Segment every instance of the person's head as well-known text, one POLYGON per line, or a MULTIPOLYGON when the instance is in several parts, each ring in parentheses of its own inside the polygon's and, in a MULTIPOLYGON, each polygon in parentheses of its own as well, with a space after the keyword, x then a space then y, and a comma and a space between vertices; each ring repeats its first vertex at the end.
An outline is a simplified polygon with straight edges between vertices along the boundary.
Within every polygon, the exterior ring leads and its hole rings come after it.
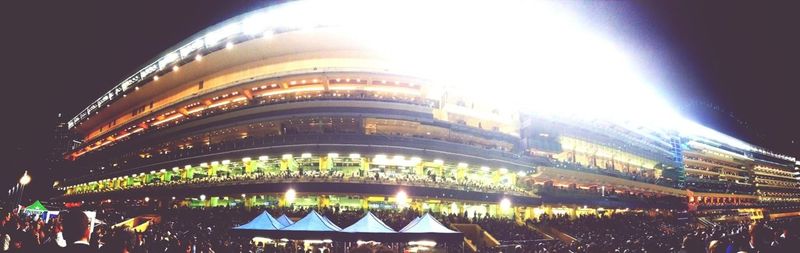
POLYGON ((752 223, 749 227, 748 231, 750 236, 750 244, 756 247, 762 247, 768 245, 769 235, 769 230, 759 223, 752 223))
POLYGON ((683 238, 682 248, 687 252, 692 253, 697 253, 704 252, 705 250, 701 240, 699 240, 696 236, 692 235, 689 235, 683 238))
POLYGON ((64 239, 69 243, 82 240, 88 240, 90 236, 89 222, 88 218, 84 212, 76 210, 68 210, 60 213, 61 224, 63 231, 62 231, 64 239))
POLYGON ((107 244, 103 245, 103 252, 114 253, 125 253, 132 252, 133 248, 136 243, 136 234, 130 229, 126 227, 121 227, 112 230, 107 240, 107 244))
POLYGON ((718 240, 712 240, 709 244, 708 248, 707 249, 707 253, 718 253, 725 252, 726 248, 722 241, 718 240))

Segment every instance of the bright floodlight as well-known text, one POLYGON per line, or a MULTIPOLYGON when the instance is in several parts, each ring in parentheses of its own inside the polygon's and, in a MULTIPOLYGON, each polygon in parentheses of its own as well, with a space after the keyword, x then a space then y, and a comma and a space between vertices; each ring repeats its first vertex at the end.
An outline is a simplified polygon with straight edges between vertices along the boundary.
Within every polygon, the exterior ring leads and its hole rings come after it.
POLYGON ((399 207, 402 207, 406 205, 408 199, 408 195, 403 191, 402 190, 398 192, 395 197, 395 201, 399 207))
POLYGON ((425 77, 448 91, 501 108, 509 108, 540 113, 608 118, 614 120, 635 120, 654 125, 670 121, 675 114, 656 86, 663 82, 651 65, 655 64, 641 45, 619 39, 618 34, 607 34, 605 26, 601 29, 569 2, 547 1, 501 1, 488 4, 483 2, 425 1, 317 1, 297 1, 267 13, 278 27, 306 28, 311 27, 336 27, 340 35, 356 37, 363 47, 381 54, 392 63, 393 70, 425 77), (408 13, 413 13, 414 18, 408 18, 408 13), (442 13, 447 13, 447 19, 442 18, 442 13))
POLYGON ((144 200, 145 202, 149 202, 150 200, 150 198, 149 197, 145 197, 144 200))
POLYGON ((206 199, 206 195, 202 194, 200 196, 200 200, 203 201, 207 200, 206 199))
POLYGON ((507 210, 511 208, 511 203, 510 199, 506 198, 504 198, 500 201, 499 205, 502 210, 507 210))
POLYGON ((19 179, 19 183, 24 186, 25 185, 26 185, 31 182, 31 178, 28 174, 26 170, 25 172, 21 178, 19 179))
POLYGON ((289 188, 285 194, 285 199, 287 203, 292 203, 296 200, 297 194, 295 190, 291 188, 290 189, 289 188))

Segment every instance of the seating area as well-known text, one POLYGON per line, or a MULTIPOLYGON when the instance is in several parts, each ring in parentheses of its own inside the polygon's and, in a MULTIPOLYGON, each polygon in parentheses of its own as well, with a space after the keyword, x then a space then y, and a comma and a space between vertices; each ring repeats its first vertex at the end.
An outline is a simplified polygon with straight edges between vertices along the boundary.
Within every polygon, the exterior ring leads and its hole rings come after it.
POLYGON ((407 174, 390 174, 379 172, 370 172, 363 175, 356 173, 347 174, 341 171, 326 173, 314 170, 305 170, 301 171, 286 171, 279 173, 261 173, 215 176, 207 176, 189 179, 178 179, 167 181, 155 181, 151 183, 115 188, 108 187, 106 188, 71 192, 66 196, 73 195, 90 194, 107 192, 126 191, 145 188, 156 189, 166 189, 190 186, 218 186, 234 184, 239 185, 294 182, 298 183, 307 182, 330 182, 399 185, 408 185, 468 191, 506 193, 523 196, 535 196, 533 192, 514 185, 504 184, 490 184, 469 179, 457 180, 451 178, 431 176, 422 176, 407 174))

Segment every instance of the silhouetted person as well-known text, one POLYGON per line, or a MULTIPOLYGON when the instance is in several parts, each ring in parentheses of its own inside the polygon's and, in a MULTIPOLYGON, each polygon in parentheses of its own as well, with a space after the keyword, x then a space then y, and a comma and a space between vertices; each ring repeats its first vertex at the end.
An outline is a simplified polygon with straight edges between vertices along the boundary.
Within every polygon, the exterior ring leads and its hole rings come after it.
POLYGON ((118 228, 113 230, 110 237, 105 245, 101 248, 100 252, 105 253, 127 253, 132 252, 137 239, 135 233, 131 229, 127 228, 118 228))
POLYGON ((696 237, 691 235, 684 237, 682 245, 682 249, 678 252, 681 253, 701 253, 706 252, 705 245, 704 247, 703 242, 696 237))
POLYGON ((63 236, 68 245, 61 252, 76 253, 98 253, 98 248, 92 248, 89 243, 90 234, 89 221, 85 213, 77 210, 70 210, 60 213, 61 224, 63 229, 63 236))

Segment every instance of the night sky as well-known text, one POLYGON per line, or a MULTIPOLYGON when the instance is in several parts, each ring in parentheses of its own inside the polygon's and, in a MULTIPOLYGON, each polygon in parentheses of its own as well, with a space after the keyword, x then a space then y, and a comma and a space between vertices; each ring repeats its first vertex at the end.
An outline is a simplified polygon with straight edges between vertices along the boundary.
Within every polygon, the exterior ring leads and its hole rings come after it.
MULTIPOLYGON (((4 97, 0 102, 4 122, 0 147, 2 153, 4 177, 0 177, 0 191, 10 188, 25 169, 35 170, 44 166, 57 113, 63 113, 70 118, 148 60, 174 44, 207 27, 236 15, 271 4, 276 1, 227 0, 223 1, 188 0, 180 1, 51 1, 46 4, 35 1, 1 1, 0 6, 0 73, 4 97)), ((800 33, 796 27, 800 22, 800 4, 792 1, 766 3, 754 1, 663 1, 629 2, 607 1, 575 4, 591 10, 589 19, 601 20, 607 29, 624 33, 650 48, 658 48, 665 64, 664 71, 674 78, 669 87, 673 100, 688 117, 726 133, 782 153, 798 156, 800 150, 793 140, 800 140, 798 115, 796 111, 800 88, 795 88, 800 78, 800 33)))

